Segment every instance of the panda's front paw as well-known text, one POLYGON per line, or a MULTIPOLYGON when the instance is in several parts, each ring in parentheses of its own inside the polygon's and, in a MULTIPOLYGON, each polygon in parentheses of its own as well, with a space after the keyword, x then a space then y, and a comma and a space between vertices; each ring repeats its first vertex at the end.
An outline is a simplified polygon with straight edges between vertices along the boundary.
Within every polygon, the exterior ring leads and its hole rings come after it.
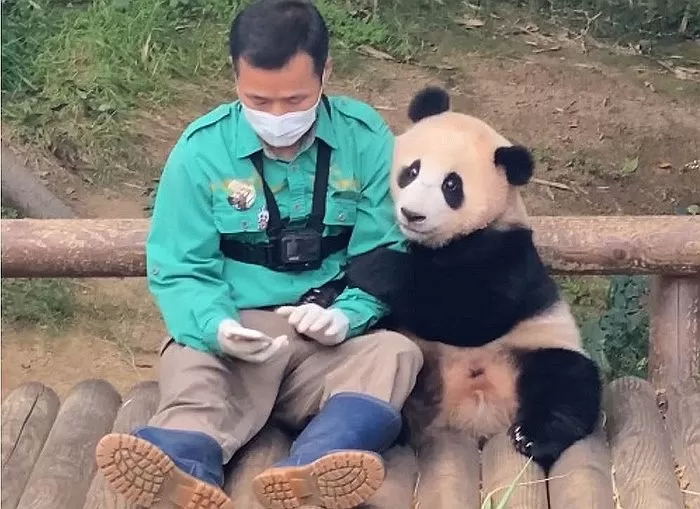
POLYGON ((563 433, 550 423, 529 423, 525 420, 514 423, 509 430, 509 435, 514 448, 521 454, 527 457, 532 457, 535 462, 545 470, 549 469, 556 460, 573 440, 565 433, 563 433))
POLYGON ((515 423, 509 428, 508 434, 515 449, 521 454, 530 457, 533 443, 524 432, 521 424, 515 423))

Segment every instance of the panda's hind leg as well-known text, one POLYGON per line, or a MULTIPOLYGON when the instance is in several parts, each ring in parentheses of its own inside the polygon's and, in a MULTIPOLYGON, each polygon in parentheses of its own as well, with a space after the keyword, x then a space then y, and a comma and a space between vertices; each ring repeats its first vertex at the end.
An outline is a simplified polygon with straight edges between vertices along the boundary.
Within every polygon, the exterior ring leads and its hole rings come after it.
POLYGON ((533 459, 547 471, 563 452, 574 443, 593 432, 600 413, 602 390, 599 370, 594 362, 578 352, 559 348, 534 349, 515 353, 519 370, 517 385, 518 407, 515 420, 509 431, 510 438, 519 452, 533 459))

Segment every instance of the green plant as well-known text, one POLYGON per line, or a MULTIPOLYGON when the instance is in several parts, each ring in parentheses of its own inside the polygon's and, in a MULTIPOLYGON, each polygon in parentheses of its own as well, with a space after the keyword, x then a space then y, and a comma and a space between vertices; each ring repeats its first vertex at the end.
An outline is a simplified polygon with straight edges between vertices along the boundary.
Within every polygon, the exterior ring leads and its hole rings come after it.
POLYGON ((648 276, 612 276, 610 282, 606 310, 601 316, 587 319, 582 325, 582 333, 586 349, 590 352, 601 367, 607 380, 625 375, 645 377, 648 363, 648 338, 649 318, 645 305, 649 289, 648 276))
POLYGON ((3 325, 13 325, 47 327, 57 329, 68 324, 73 318, 76 311, 72 283, 63 279, 11 279, 3 278, 1 282, 1 313, 3 325))

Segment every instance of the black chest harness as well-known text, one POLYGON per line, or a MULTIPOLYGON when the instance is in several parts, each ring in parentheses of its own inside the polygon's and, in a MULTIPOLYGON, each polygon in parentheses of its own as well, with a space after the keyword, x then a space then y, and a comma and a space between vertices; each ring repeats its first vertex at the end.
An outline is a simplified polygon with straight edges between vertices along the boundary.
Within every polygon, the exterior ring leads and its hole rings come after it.
MULTIPOLYGON (((317 146, 317 155, 311 213, 304 225, 291 224, 289 219, 282 220, 275 198, 264 177, 263 168, 263 151, 259 150, 250 156, 251 161, 261 178, 269 217, 266 232, 269 242, 252 244, 237 241, 229 237, 222 237, 220 244, 221 252, 227 257, 241 262, 260 265, 281 272, 296 272, 316 269, 320 267, 323 260, 332 254, 347 248, 352 230, 346 229, 339 235, 323 237, 325 209, 330 167, 331 147, 320 138, 316 138, 317 146)), ((329 116, 331 112, 327 97, 323 94, 322 99, 329 116)))

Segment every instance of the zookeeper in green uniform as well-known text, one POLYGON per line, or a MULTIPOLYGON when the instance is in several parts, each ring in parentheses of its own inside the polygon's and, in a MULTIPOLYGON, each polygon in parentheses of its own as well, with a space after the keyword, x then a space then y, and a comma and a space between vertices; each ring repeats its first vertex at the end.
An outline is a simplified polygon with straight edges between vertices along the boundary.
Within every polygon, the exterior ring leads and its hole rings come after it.
POLYGON ((189 125, 175 145, 162 172, 146 246, 148 281, 170 335, 162 346, 159 370, 160 404, 148 425, 129 434, 109 434, 100 441, 96 453, 98 466, 113 489, 146 508, 167 500, 171 507, 194 509, 232 508, 232 502, 223 490, 223 467, 272 417, 299 433, 287 456, 253 479, 253 490, 265 508, 288 508, 308 505, 339 509, 358 506, 381 485, 385 474, 380 454, 395 441, 401 429, 400 409, 411 391, 423 362, 420 350, 405 336, 373 327, 388 311, 386 305, 360 290, 342 285, 347 262, 377 248, 401 248, 403 238, 394 223, 389 187, 389 170, 394 137, 380 115, 367 104, 345 97, 327 97, 323 91, 330 71, 328 30, 316 8, 303 0, 264 0, 251 4, 234 19, 230 33, 230 50, 239 100, 220 106, 189 125))

